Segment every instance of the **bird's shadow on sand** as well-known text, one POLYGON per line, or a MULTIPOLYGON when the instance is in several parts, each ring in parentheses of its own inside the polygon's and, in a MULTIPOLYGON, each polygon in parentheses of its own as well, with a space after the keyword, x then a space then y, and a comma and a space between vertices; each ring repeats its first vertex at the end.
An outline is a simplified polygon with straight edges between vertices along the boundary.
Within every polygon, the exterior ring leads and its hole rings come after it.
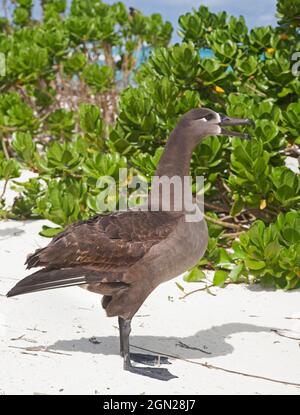
POLYGON ((11 237, 18 236, 24 233, 25 232, 24 229, 23 229, 19 227, 12 227, 10 228, 0 229, 0 241, 6 239, 10 238, 11 237))
MULTIPOLYGON (((271 327, 258 326, 250 324, 236 323, 228 323, 222 325, 199 331, 192 336, 180 337, 146 336, 137 336, 132 334, 130 338, 130 342, 133 352, 147 353, 152 352, 160 355, 160 353, 187 359, 205 359, 218 356, 223 356, 233 352, 234 348, 230 342, 231 335, 239 333, 248 333, 271 332, 271 327), (142 348, 147 349, 146 352, 137 348, 142 348)), ((119 336, 99 336, 101 337, 85 338, 70 340, 59 340, 53 344, 48 346, 48 349, 59 351, 72 352, 78 352, 107 355, 119 355, 119 336)))

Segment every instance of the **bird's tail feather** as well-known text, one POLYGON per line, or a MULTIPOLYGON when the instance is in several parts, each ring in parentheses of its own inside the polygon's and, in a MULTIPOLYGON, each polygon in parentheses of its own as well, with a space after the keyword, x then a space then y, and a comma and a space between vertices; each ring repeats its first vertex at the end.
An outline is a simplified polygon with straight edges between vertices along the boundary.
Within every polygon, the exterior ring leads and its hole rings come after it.
MULTIPOLYGON (((43 269, 32 274, 26 277, 20 281, 7 293, 7 297, 10 297, 22 294, 39 291, 84 284, 99 283, 105 280, 105 282, 110 280, 111 274, 107 272, 101 272, 85 267, 75 267, 73 268, 53 269, 51 270, 43 269)), ((114 281, 118 281, 115 275, 114 281)))

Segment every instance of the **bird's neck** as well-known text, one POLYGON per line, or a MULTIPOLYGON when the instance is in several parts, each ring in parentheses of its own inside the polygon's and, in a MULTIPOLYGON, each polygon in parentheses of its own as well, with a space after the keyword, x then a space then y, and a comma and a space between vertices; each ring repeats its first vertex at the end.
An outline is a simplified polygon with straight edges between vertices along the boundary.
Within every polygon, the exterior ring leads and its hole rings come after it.
POLYGON ((152 182, 152 186, 148 201, 153 209, 181 212, 190 210, 191 204, 188 203, 192 194, 192 190, 190 181, 186 182, 186 177, 189 176, 190 163, 195 143, 192 137, 189 127, 185 125, 177 125, 171 134, 163 152, 156 170, 155 175, 157 180, 156 185, 152 182), (164 178, 169 179, 169 182, 164 180, 164 178))
POLYGON ((177 126, 172 132, 166 145, 163 153, 161 157, 154 176, 162 177, 163 176, 171 177, 178 176, 182 178, 189 175, 191 156, 192 158, 193 147, 194 147, 189 139, 187 131, 179 126, 177 126))

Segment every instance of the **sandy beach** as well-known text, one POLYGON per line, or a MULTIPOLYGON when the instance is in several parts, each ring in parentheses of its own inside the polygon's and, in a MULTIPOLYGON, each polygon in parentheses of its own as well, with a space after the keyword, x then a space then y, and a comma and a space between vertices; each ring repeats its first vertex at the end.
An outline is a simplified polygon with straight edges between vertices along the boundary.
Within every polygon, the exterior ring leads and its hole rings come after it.
MULTIPOLYGON (((31 294, 9 299, 4 295, 16 282, 28 274, 23 265, 27 254, 48 243, 49 239, 39 236, 42 225, 50 223, 44 220, 28 221, 8 221, 0 222, 0 386, 0 394, 300 394, 300 290, 289 292, 266 290, 259 286, 231 285, 224 289, 213 287, 211 295, 205 291, 195 293, 183 299, 183 293, 176 285, 177 280, 187 293, 203 286, 198 283, 184 283, 182 277, 164 284, 154 291, 141 308, 133 322, 131 343, 135 352, 169 355, 170 365, 163 365, 177 378, 164 382, 123 371, 119 348, 117 318, 107 318, 100 305, 100 297, 76 287, 31 294)), ((14 195, 9 190, 8 199, 14 195)))

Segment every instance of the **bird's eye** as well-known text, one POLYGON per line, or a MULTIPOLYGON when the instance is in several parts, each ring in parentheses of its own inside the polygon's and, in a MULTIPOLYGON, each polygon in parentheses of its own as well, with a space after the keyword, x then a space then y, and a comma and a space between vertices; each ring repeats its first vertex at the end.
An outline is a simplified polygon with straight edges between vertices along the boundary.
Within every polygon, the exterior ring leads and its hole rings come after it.
POLYGON ((209 114, 204 117, 206 120, 207 121, 209 121, 213 119, 214 117, 214 115, 213 114, 209 114))

